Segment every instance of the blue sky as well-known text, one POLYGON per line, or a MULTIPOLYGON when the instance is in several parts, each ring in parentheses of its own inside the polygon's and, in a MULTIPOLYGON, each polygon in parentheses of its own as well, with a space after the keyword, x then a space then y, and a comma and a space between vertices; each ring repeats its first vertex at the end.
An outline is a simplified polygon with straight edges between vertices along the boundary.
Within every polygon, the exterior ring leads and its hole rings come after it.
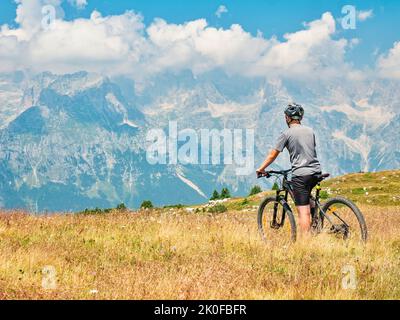
MULTIPOLYGON (((206 18, 210 25, 216 26, 227 27, 234 23, 238 23, 246 30, 255 35, 259 29, 267 38, 275 35, 279 37, 288 32, 293 32, 299 29, 304 21, 311 21, 320 17, 323 12, 329 11, 337 18, 342 17, 341 8, 348 3, 356 6, 357 10, 373 10, 373 18, 358 24, 356 30, 339 30, 340 36, 347 38, 358 37, 362 42, 353 50, 347 53, 351 61, 358 66, 371 63, 374 59, 373 53, 385 51, 392 47, 394 42, 399 40, 400 20, 400 0, 380 0, 344 1, 322 0, 317 1, 311 0, 227 0, 223 1, 217 0, 167 0, 88 0, 87 6, 83 9, 78 9, 65 2, 63 6, 66 15, 64 19, 69 20, 79 17, 89 17, 91 12, 96 9, 104 15, 120 14, 128 10, 139 12, 144 16, 144 20, 147 25, 156 17, 160 17, 171 23, 181 23, 200 18, 206 18), (229 10, 218 19, 215 15, 216 9, 223 4, 229 10)), ((14 25, 16 5, 14 0, 1 0, 0 24, 14 25)))

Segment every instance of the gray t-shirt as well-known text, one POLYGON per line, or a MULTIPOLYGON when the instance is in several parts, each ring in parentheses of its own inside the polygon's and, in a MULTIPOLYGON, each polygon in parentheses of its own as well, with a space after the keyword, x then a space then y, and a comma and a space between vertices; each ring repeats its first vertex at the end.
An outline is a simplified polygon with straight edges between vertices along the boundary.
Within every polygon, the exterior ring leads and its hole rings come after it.
POLYGON ((321 167, 317 158, 315 136, 312 129, 303 125, 293 125, 288 129, 282 133, 277 142, 275 148, 277 151, 282 152, 286 148, 288 149, 292 166, 292 170, 293 176, 306 176, 321 172, 321 167))

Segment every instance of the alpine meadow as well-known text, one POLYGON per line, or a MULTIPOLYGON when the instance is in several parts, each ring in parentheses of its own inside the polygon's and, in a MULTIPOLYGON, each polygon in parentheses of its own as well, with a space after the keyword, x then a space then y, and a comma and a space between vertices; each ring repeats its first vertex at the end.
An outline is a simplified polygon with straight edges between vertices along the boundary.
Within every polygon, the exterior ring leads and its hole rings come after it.
POLYGON ((255 207, 266 194, 262 193, 245 198, 236 198, 223 202, 228 211, 221 213, 211 213, 208 206, 144 209, 137 211, 114 210, 107 213, 59 214, 44 216, 35 216, 21 212, 3 212, 0 218, 0 293, 2 299, 400 299, 398 281, 400 274, 400 171, 389 171, 375 174, 356 174, 340 177, 326 182, 323 188, 333 194, 346 194, 358 204, 365 216, 370 237, 366 245, 358 241, 350 242, 326 235, 319 235, 306 242, 298 242, 288 247, 276 245, 271 246, 262 241, 257 230, 255 207), (354 269, 354 288, 348 279, 354 269), (389 192, 393 195, 390 199, 386 196, 389 192))

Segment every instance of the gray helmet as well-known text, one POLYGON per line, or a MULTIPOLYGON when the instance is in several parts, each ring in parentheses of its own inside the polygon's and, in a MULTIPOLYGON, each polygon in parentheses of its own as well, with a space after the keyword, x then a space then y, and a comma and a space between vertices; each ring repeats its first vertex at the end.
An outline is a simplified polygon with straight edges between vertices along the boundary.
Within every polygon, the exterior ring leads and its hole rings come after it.
POLYGON ((302 106, 296 103, 292 103, 288 105, 284 112, 289 118, 296 120, 302 120, 302 119, 304 115, 304 110, 302 106))

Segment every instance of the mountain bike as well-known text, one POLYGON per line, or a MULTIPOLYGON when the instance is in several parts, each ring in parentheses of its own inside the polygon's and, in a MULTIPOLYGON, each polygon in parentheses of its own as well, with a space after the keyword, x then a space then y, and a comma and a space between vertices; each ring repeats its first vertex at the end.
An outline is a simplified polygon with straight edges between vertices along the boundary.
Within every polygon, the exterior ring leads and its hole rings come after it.
MULTIPOLYGON (((330 176, 329 174, 321 174, 317 176, 318 182, 315 188, 315 192, 311 197, 311 230, 313 234, 327 233, 346 240, 354 239, 366 242, 368 233, 365 220, 359 208, 351 200, 341 197, 337 197, 329 199, 323 204, 320 202, 321 198, 321 182, 330 176)), ((293 189, 288 178, 291 170, 284 170, 282 171, 268 171, 263 173, 259 173, 258 178, 266 178, 275 177, 278 183, 274 184, 276 191, 276 195, 265 198, 259 206, 258 215, 258 226, 260 234, 265 241, 275 241, 280 243, 296 241, 297 233, 296 221, 292 210, 289 204, 289 196, 294 201, 293 189)))

